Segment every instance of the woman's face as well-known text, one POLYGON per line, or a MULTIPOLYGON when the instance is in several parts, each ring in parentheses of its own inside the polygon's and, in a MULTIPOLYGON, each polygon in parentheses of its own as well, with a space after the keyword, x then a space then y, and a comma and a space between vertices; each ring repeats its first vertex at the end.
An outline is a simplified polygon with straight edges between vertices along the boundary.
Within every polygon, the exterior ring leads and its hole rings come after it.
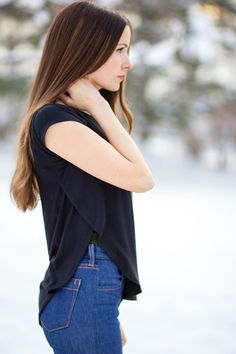
POLYGON ((98 69, 92 73, 85 76, 91 81, 91 82, 98 90, 102 88, 111 91, 118 91, 120 87, 120 84, 123 80, 120 76, 126 77, 128 71, 132 66, 129 57, 128 52, 128 48, 130 45, 131 34, 129 26, 126 26, 121 36, 117 46, 115 50, 106 62, 98 69))

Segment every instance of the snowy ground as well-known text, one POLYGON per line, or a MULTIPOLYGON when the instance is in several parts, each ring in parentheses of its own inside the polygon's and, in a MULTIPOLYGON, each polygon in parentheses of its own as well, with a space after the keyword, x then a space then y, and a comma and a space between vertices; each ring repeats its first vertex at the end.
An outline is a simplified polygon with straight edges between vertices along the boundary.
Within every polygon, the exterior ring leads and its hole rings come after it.
MULTIPOLYGON (((143 292, 139 295, 137 301, 122 301, 120 308, 120 316, 127 338, 124 354, 236 354, 236 259, 235 255, 236 237, 236 173, 208 170, 199 164, 186 158, 177 141, 159 137, 150 144, 141 148, 156 178, 156 187, 147 193, 133 193, 136 228, 137 250, 140 280, 143 292)), ((13 145, 7 146, 0 145, 0 200, 1 222, 0 273, 2 284, 0 295, 0 354, 47 354, 52 353, 37 322, 38 310, 38 286, 43 277, 47 264, 47 254, 40 206, 33 212, 22 213, 14 207, 8 196, 9 180, 14 164, 13 145)))

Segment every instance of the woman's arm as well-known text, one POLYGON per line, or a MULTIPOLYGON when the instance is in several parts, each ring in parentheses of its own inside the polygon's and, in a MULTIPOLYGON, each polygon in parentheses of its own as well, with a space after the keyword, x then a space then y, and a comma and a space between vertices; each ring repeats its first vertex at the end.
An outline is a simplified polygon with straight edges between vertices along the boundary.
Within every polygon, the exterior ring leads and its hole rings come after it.
POLYGON ((91 114, 98 122, 104 131, 109 141, 116 150, 125 158, 132 164, 134 170, 136 175, 139 176, 140 180, 143 185, 144 191, 152 188, 155 184, 153 176, 140 151, 132 138, 124 128, 113 112, 108 102, 104 99, 102 99, 90 109, 91 114))
POLYGON ((108 183, 133 192, 145 192, 152 188, 155 184, 152 174, 136 144, 119 121, 113 112, 109 104, 87 79, 81 79, 69 89, 70 97, 63 95, 59 97, 62 102, 88 112, 97 120, 107 136, 109 142, 82 123, 73 121, 66 121, 52 124, 47 130, 45 137, 45 145, 53 152, 90 174, 108 183))

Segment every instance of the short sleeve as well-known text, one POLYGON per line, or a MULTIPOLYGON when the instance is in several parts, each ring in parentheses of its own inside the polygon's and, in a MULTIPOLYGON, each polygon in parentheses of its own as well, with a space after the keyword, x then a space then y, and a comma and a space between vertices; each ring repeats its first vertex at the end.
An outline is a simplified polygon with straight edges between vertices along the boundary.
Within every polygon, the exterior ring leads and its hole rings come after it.
POLYGON ((37 136, 44 146, 45 144, 44 140, 47 129, 53 124, 65 121, 73 121, 80 122, 86 125, 86 120, 82 117, 79 116, 78 113, 76 115, 70 107, 66 106, 65 107, 61 104, 48 104, 44 106, 38 111, 37 111, 34 117, 33 122, 34 130, 37 136))
POLYGON ((35 133, 40 141, 40 145, 44 145, 43 147, 37 144, 37 167, 40 167, 40 171, 44 170, 48 179, 49 173, 57 177, 57 181, 65 195, 78 213, 90 226, 95 231, 102 234, 105 224, 105 210, 104 187, 104 183, 100 180, 84 171, 77 166, 72 164, 46 149, 44 142, 44 138, 47 130, 52 124, 68 120, 71 120, 83 123, 95 131, 99 134, 102 134, 98 127, 90 117, 90 119, 83 116, 79 111, 67 106, 51 104, 43 107, 38 112, 34 118, 34 127, 35 133))

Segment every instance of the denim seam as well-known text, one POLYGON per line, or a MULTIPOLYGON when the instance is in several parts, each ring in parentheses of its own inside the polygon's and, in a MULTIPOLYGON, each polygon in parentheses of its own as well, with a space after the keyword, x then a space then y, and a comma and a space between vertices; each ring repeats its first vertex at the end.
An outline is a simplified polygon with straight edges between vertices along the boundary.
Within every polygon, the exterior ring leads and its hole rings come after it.
POLYGON ((120 286, 113 288, 101 288, 97 287, 98 292, 99 291, 103 291, 116 290, 121 288, 121 284, 120 286))
POLYGON ((78 268, 79 268, 94 269, 99 270, 99 266, 97 265, 92 265, 86 264, 88 265, 79 265, 78 268))
POLYGON ((70 306, 65 324, 61 325, 61 326, 50 329, 44 324, 43 320, 41 320, 42 323, 48 332, 51 332, 68 327, 70 322, 71 317, 74 306, 78 293, 78 292, 80 288, 81 283, 81 279, 76 279, 78 280, 77 284, 77 288, 72 289, 70 288, 62 288, 65 289, 74 291, 73 297, 72 297, 71 301, 70 306))
POLYGON ((94 245, 92 242, 91 245, 90 243, 88 247, 89 255, 89 264, 90 266, 94 266, 95 264, 95 252, 94 245))

